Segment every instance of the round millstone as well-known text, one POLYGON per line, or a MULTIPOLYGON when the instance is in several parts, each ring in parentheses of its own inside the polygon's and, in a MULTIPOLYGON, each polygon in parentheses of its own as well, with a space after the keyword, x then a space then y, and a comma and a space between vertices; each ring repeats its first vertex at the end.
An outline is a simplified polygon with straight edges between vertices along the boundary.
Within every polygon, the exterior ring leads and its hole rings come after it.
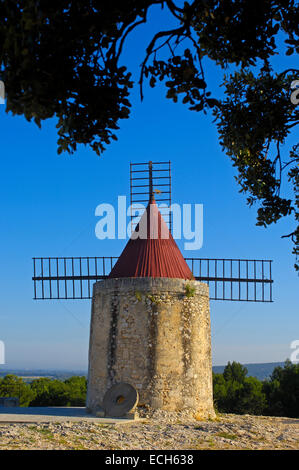
POLYGON ((120 417, 125 415, 128 413, 133 412, 137 405, 138 401, 138 393, 136 389, 131 385, 127 383, 122 382, 114 385, 109 389, 107 391, 103 399, 103 406, 106 416, 113 417, 120 417))

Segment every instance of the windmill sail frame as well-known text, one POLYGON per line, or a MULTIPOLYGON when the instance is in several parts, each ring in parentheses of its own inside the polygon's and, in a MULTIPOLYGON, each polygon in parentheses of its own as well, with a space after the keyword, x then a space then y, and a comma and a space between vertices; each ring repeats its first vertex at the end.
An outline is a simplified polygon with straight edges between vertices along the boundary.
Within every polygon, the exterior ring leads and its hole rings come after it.
MULTIPOLYGON (((272 260, 228 259, 204 258, 184 258, 193 273, 194 279, 208 284, 210 289, 210 300, 245 301, 250 302, 273 302, 272 283, 272 260)), ((33 258, 33 264, 34 300, 72 299, 92 299, 92 283, 107 279, 110 272, 119 257, 48 257, 46 258, 33 258)))
POLYGON ((159 210, 169 229, 172 233, 172 215, 169 209, 171 206, 171 161, 157 162, 153 162, 140 163, 130 163, 130 186, 131 228, 133 233, 142 214, 137 219, 133 211, 135 209, 144 209, 147 205, 153 191, 156 200, 160 205, 159 210), (162 202, 164 208, 160 206, 162 202))

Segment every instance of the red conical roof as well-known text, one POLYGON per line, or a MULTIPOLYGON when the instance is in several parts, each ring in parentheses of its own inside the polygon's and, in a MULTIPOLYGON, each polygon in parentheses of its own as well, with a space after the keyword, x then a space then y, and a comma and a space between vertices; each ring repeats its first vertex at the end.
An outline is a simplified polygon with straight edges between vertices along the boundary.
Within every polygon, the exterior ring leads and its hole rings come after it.
POLYGON ((141 218, 139 223, 111 272, 109 278, 134 277, 158 277, 173 278, 192 279, 193 275, 188 266, 181 253, 157 207, 155 200, 151 198, 146 210, 141 218))

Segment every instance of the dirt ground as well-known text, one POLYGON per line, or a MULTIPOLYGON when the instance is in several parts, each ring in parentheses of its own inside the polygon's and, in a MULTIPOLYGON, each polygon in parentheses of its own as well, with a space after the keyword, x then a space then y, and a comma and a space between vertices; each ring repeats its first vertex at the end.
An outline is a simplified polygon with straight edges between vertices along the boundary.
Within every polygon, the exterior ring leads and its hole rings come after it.
POLYGON ((160 411, 151 416, 130 423, 120 424, 101 424, 85 422, 59 422, 32 424, 34 423, 0 423, 0 450, 14 449, 25 450, 53 449, 76 450, 97 450, 172 450, 222 449, 283 450, 299 450, 299 419, 242 415, 224 414, 218 415, 215 420, 200 421, 180 415, 160 411))

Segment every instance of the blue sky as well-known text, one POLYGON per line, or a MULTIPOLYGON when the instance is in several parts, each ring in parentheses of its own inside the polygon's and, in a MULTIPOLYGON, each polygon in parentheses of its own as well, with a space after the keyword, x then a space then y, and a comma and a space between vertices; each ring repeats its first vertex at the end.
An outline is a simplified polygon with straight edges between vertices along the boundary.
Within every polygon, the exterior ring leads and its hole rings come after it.
MULTIPOLYGON (((220 365, 235 360, 243 363, 284 361, 291 354, 290 343, 299 338, 298 303, 298 277, 293 268, 294 260, 289 241, 279 238, 293 229, 289 220, 284 220, 266 230, 255 225, 256 209, 246 207, 246 197, 240 194, 234 178, 235 172, 228 158, 221 150, 216 129, 211 116, 190 112, 185 106, 165 100, 164 88, 146 89, 144 102, 140 102, 138 86, 132 92, 132 118, 122 122, 117 142, 112 144, 100 158, 84 147, 80 147, 75 155, 57 155, 55 119, 43 123, 42 131, 22 117, 13 117, 5 113, 5 107, 0 105, 1 148, 0 198, 1 202, 0 327, 0 339, 6 343, 6 367, 73 369, 87 368, 90 313, 90 301, 33 301, 32 256, 118 256, 124 246, 124 240, 98 240, 94 233, 96 222, 95 209, 101 202, 116 204, 118 195, 129 195, 129 162, 172 160, 173 203, 200 203, 204 205, 204 241, 202 249, 196 252, 184 252, 184 256, 273 259, 274 304, 211 301, 211 312, 213 364, 220 365)), ((153 14, 153 23, 138 30, 128 41, 123 60, 133 70, 135 79, 148 39, 164 20, 153 14)), ((211 89, 219 96, 221 75, 213 65, 206 63, 207 79, 211 89)), ((274 62, 280 70, 289 65, 290 58, 281 60, 277 57, 274 62)), ((181 250, 184 244, 178 240, 181 250)))

